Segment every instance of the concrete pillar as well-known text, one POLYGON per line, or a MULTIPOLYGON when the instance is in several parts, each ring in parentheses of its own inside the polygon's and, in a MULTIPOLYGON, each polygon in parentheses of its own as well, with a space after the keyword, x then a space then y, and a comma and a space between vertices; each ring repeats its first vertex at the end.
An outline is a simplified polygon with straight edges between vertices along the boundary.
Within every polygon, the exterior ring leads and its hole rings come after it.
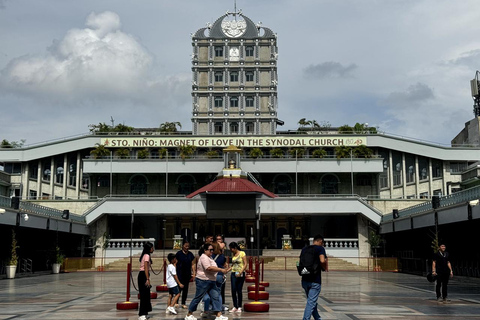
POLYGON ((62 185, 62 197, 64 200, 67 199, 67 192, 68 188, 67 187, 67 178, 69 170, 68 169, 68 159, 67 154, 64 154, 64 160, 63 165, 64 171, 62 185))
POLYGON ((54 191, 54 187, 56 176, 55 165, 55 161, 54 157, 51 157, 51 161, 50 172, 51 170, 50 177, 50 199, 55 199, 54 191))
POLYGON ((370 247, 367 241, 368 239, 368 222, 366 218, 362 217, 362 215, 358 214, 357 213, 357 218, 358 240, 358 255, 360 259, 359 264, 359 265, 364 266, 368 266, 368 259, 365 258, 371 257, 370 256, 370 247))
POLYGON ((432 160, 430 157, 428 161, 429 171, 429 178, 428 176, 429 182, 429 196, 431 197, 433 194, 433 175, 432 164, 432 160))
POLYGON ((406 168, 405 153, 402 152, 402 188, 403 198, 405 199, 407 195, 406 194, 406 168))
POLYGON ((389 157, 388 161, 389 161, 388 175, 390 191, 390 196, 394 195, 393 194, 393 187, 394 183, 393 178, 393 169, 394 171, 393 164, 393 159, 392 152, 393 151, 389 150, 389 157))
POLYGON ((81 157, 80 152, 77 152, 76 167, 76 180, 75 185, 76 183, 75 189, 75 193, 78 200, 80 197, 80 188, 82 180, 81 173, 81 157))
POLYGON ((24 199, 29 199, 30 194, 29 193, 29 162, 25 162, 22 166, 23 167, 22 174, 22 179, 21 177, 22 184, 21 186, 22 188, 20 192, 21 192, 21 198, 24 199))
POLYGON ((43 173, 42 168, 43 164, 40 160, 38 165, 37 172, 37 199, 41 199, 42 195, 42 181, 43 173))
POLYGON ((95 261, 94 265, 95 267, 103 265, 102 264, 102 260, 104 253, 103 251, 104 237, 108 229, 107 217, 105 214, 102 218, 98 219, 94 226, 95 247, 96 247, 95 252, 95 261))

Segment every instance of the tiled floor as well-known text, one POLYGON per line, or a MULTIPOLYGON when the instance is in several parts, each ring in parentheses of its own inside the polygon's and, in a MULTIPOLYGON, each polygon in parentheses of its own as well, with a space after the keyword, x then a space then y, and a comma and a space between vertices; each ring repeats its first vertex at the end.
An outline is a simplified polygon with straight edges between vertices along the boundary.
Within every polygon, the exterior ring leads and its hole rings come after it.
MULTIPOLYGON (((319 299, 319 308, 322 319, 419 319, 480 319, 480 281, 476 279, 452 279, 449 288, 449 297, 452 301, 447 304, 437 303, 434 296, 434 285, 429 283, 422 277, 393 273, 331 272, 323 274, 322 292, 319 299)), ((126 273, 114 272, 80 272, 74 273, 20 278, 11 280, 4 279, 0 280, 0 319, 80 319, 84 320, 113 319, 137 319, 137 311, 116 311, 116 303, 125 301, 126 281, 126 273)), ((268 288, 270 311, 266 313, 243 313, 239 315, 228 315, 229 319, 269 319, 284 320, 301 319, 305 305, 303 293, 300 289, 300 279, 296 272, 286 271, 272 271, 265 275, 265 280, 271 282, 268 288)), ((165 314, 166 293, 158 293, 158 299, 152 301, 153 306, 152 319, 183 319, 186 313, 182 308, 177 316, 165 314)), ((155 286, 162 283, 163 276, 153 276, 155 286)), ((137 295, 132 287, 132 301, 137 301, 137 295)), ((229 283, 227 283, 227 302, 231 301, 229 292, 229 283)), ((196 311, 195 316, 200 318, 200 313, 196 311)), ((194 295, 194 287, 189 290, 194 295)))

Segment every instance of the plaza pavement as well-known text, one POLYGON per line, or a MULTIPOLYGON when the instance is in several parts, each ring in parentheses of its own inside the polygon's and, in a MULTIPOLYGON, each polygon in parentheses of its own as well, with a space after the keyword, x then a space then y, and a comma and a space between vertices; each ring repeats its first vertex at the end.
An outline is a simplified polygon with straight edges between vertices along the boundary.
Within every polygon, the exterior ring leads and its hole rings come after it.
MULTIPOLYGON (((450 303, 436 303, 434 291, 434 285, 427 282, 425 278, 413 275, 382 272, 329 272, 323 274, 322 292, 318 301, 322 319, 361 320, 373 319, 480 319, 480 279, 453 278, 449 286, 450 303)), ((47 274, 31 277, 0 280, 0 319, 71 319, 88 320, 125 319, 134 320, 138 318, 136 310, 116 311, 116 303, 125 301, 126 277, 125 272, 77 272, 75 273, 47 274)), ((284 320, 301 319, 305 303, 300 284, 300 278, 295 271, 269 271, 265 276, 265 281, 271 282, 268 288, 270 311, 266 313, 254 313, 228 314, 229 319, 269 319, 284 320)), ((179 320, 184 318, 186 310, 179 310, 179 315, 165 315, 166 293, 158 293, 158 299, 152 300, 153 310, 150 314, 152 320, 161 319, 179 320)), ((153 286, 162 284, 163 277, 153 275, 153 286)), ((227 281, 227 301, 231 307, 230 285, 227 281)), ((132 301, 138 301, 136 293, 132 287, 132 301)), ((194 293, 194 285, 190 290, 190 298, 194 293)), ((200 311, 193 313, 200 320, 200 311)))

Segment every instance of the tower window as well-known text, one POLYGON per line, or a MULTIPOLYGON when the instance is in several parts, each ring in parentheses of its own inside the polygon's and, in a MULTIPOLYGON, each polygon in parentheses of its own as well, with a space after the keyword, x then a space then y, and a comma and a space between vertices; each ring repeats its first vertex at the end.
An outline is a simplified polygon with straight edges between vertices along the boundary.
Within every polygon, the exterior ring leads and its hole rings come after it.
POLYGON ((253 133, 254 131, 254 124, 251 122, 247 122, 246 125, 246 132, 249 133, 253 133))
POLYGON ((223 80, 223 72, 215 72, 215 82, 222 82, 223 80))
POLYGON ((254 50, 253 46, 247 46, 246 49, 246 56, 249 57, 253 57, 254 55, 254 50))
POLYGON ((215 122, 214 127, 215 133, 222 133, 223 131, 223 123, 221 122, 215 122))
POLYGON ((238 133, 238 129, 239 127, 237 122, 232 122, 230 125, 230 129, 231 133, 238 133))
POLYGON ((238 97, 231 97, 230 100, 230 107, 238 107, 238 97))
POLYGON ((230 81, 233 82, 238 82, 238 72, 236 71, 232 71, 230 74, 230 81))
POLYGON ((215 97, 214 104, 215 107, 223 107, 223 98, 221 97, 215 97))
POLYGON ((246 100, 246 107, 254 107, 254 98, 252 97, 247 97, 246 100))
POLYGON ((215 57, 223 57, 223 47, 219 46, 216 46, 215 49, 215 57))
POLYGON ((249 82, 253 82, 254 80, 254 73, 250 71, 248 72, 246 72, 246 81, 249 82))

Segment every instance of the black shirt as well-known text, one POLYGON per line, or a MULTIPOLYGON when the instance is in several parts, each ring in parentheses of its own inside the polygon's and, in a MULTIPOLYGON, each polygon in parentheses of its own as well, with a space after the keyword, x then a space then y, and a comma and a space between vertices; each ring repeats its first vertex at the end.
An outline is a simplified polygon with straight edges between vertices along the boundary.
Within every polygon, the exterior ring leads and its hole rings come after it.
POLYGON ((189 251, 185 254, 182 249, 176 253, 177 265, 176 264, 177 274, 182 275, 191 275, 192 263, 192 262, 195 258, 193 254, 189 251))
POLYGON ((433 255, 433 259, 436 263, 435 270, 437 274, 450 274, 450 270, 448 266, 449 259, 449 255, 446 251, 442 253, 439 251, 433 255))

